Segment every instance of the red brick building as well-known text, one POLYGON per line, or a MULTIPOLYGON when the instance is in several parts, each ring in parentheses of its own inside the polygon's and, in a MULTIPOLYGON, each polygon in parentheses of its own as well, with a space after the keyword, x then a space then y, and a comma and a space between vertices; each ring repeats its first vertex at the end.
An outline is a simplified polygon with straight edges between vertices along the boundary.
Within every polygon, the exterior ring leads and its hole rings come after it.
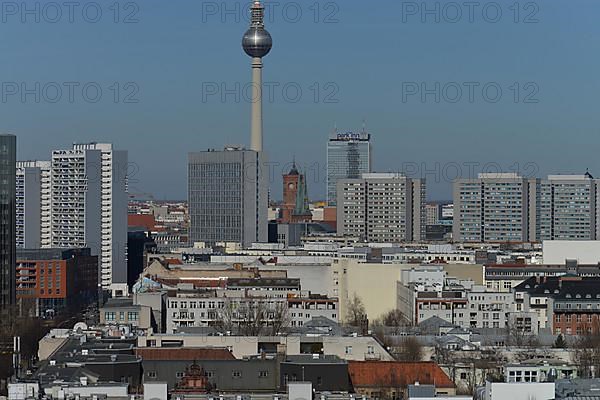
POLYGON ((32 250, 24 249, 17 251, 16 279, 16 291, 18 303, 23 314, 35 316, 51 316, 64 312, 77 312, 97 300, 98 290, 98 256, 91 256, 89 247, 80 249, 36 249, 32 250))
POLYGON ((287 223, 310 222, 312 219, 312 215, 308 207, 306 180, 304 175, 299 172, 295 163, 289 173, 283 176, 283 202, 280 208, 280 216, 279 223, 287 223))
POLYGON ((373 398, 403 399, 407 397, 407 387, 416 383, 423 385, 435 385, 436 395, 456 395, 455 385, 445 372, 435 362, 406 362, 384 361, 350 361, 348 365, 350 379, 355 390, 358 394, 373 398))

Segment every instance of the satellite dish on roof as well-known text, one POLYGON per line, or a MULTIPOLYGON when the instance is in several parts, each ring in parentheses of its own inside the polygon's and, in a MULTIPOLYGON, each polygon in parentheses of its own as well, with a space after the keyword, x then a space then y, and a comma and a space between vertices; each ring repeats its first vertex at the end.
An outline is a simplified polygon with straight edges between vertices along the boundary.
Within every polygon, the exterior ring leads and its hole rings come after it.
POLYGON ((88 327, 86 323, 82 322, 79 322, 75 324, 73 328, 73 332, 74 330, 75 332, 88 330, 88 327))

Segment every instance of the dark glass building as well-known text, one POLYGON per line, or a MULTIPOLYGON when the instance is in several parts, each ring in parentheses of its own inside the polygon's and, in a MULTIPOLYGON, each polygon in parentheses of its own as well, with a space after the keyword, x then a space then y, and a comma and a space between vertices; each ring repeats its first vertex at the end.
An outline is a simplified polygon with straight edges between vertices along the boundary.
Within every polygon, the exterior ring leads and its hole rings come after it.
POLYGON ((16 137, 13 135, 0 135, 0 313, 7 313, 16 302, 15 287, 16 255, 16 137))

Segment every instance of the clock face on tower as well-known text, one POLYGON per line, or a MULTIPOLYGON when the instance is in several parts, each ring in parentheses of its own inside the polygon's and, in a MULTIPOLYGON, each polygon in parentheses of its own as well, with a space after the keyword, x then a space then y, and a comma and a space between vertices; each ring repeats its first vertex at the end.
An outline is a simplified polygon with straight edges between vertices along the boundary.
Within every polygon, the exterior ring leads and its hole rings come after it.
POLYGON ((293 190, 295 188, 295 184, 293 183, 289 183, 288 185, 288 189, 293 190))

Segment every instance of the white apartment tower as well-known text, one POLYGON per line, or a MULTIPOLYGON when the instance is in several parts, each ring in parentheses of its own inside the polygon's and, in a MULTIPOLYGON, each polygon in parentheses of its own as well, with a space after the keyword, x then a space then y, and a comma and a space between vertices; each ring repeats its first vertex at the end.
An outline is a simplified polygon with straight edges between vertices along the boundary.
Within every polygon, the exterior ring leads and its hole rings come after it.
POLYGON ((112 144, 96 143, 76 144, 70 150, 55 150, 52 155, 52 245, 59 248, 78 247, 90 247, 93 254, 99 255, 99 281, 104 289, 109 289, 113 285, 125 284, 127 280, 127 179, 128 157, 127 151, 114 150, 112 144))
POLYGON ((52 247, 51 236, 51 163, 47 161, 18 161, 16 167, 16 208, 17 212, 16 217, 17 247, 33 249, 52 247))
POLYGON ((425 237, 426 213, 425 209, 426 191, 425 181, 420 179, 411 179, 401 174, 391 173, 364 173, 360 179, 343 179, 338 181, 337 188, 337 230, 339 234, 344 235, 358 236, 369 242, 386 243, 397 243, 423 240, 425 237))

